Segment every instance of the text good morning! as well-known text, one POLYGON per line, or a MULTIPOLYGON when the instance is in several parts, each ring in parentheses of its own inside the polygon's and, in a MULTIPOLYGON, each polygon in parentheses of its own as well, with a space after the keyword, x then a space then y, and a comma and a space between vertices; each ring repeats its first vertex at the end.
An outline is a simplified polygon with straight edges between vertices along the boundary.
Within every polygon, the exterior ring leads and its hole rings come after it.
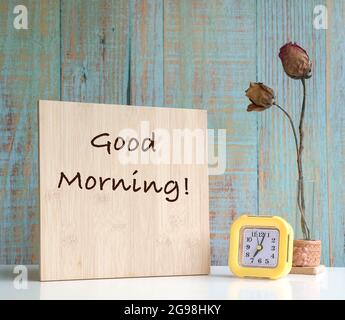
MULTIPOLYGON (((132 181, 125 181, 123 178, 117 179, 110 177, 96 177, 92 176, 82 177, 80 172, 68 177, 64 172, 61 172, 59 181, 58 188, 62 188, 64 186, 69 186, 76 185, 80 189, 90 190, 94 189, 115 191, 120 190, 131 192, 142 192, 146 193, 151 192, 159 193, 163 192, 166 196, 165 199, 169 202, 174 202, 178 200, 180 193, 180 189, 179 182, 174 180, 170 180, 165 183, 161 184, 153 180, 149 181, 145 180, 138 181, 136 177, 138 170, 135 170, 132 174, 133 178, 132 181)), ((185 194, 188 195, 188 178, 184 178, 184 184, 185 194)))

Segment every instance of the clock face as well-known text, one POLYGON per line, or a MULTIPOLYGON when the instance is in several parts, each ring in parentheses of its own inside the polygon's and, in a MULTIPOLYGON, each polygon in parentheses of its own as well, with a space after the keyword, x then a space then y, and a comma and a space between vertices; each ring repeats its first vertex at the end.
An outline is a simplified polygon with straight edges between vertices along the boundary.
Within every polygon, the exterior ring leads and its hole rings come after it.
POLYGON ((273 268, 277 266, 278 261, 279 245, 279 230, 271 228, 253 228, 249 227, 242 229, 242 237, 240 254, 239 258, 242 266, 250 267, 273 268))

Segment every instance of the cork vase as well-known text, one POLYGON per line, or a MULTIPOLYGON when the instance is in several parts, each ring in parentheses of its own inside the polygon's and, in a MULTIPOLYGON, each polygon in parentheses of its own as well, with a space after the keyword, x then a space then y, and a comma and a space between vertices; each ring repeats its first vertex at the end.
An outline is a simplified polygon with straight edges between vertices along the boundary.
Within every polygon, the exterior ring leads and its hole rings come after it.
POLYGON ((292 263, 293 267, 316 267, 320 265, 321 255, 321 240, 294 240, 293 253, 293 261, 292 263))

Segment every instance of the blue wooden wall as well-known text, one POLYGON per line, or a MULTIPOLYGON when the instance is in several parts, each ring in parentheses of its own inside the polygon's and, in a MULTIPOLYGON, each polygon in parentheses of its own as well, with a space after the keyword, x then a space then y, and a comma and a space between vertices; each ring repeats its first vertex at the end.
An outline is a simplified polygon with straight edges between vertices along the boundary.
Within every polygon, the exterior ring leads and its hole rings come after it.
POLYGON ((307 49, 314 63, 312 79, 308 81, 305 163, 306 177, 315 180, 315 213, 310 219, 314 236, 323 240, 323 261, 328 265, 345 266, 345 224, 345 109, 343 105, 345 88, 345 1, 341 0, 126 0, 20 0, 28 8, 29 30, 16 30, 13 26, 13 9, 19 1, 7 0, 0 3, 0 263, 37 263, 39 252, 37 157, 37 122, 36 105, 38 99, 48 99, 208 109, 209 127, 217 129, 226 128, 227 169, 223 176, 210 176, 210 204, 212 259, 213 265, 226 265, 227 259, 229 226, 235 217, 245 213, 282 215, 297 227, 295 200, 296 171, 294 147, 289 125, 279 112, 273 109, 261 114, 246 113, 247 101, 243 94, 250 81, 262 81, 275 89, 279 103, 287 108, 297 121, 301 93, 300 83, 287 78, 283 72, 277 54, 281 45, 290 40, 297 42, 307 49), (319 3, 328 7, 328 30, 313 29, 313 9, 319 3))

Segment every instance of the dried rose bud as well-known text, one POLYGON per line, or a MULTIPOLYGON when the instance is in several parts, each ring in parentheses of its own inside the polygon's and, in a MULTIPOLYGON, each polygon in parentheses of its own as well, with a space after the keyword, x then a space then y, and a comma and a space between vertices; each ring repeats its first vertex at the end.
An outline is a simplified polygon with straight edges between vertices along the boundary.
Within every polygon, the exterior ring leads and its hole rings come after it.
POLYGON ((250 104, 247 108, 247 112, 251 112, 253 111, 260 112, 264 111, 268 108, 270 107, 264 107, 253 104, 250 104))
POLYGON ((250 83, 250 87, 246 90, 246 95, 252 103, 248 108, 247 111, 262 111, 270 107, 274 104, 275 100, 274 91, 270 88, 261 83, 250 83), (257 109, 260 108, 260 110, 257 109))
POLYGON ((279 55, 284 69, 288 76, 294 79, 307 79, 311 77, 311 70, 312 64, 306 51, 295 43, 290 42, 281 47, 279 55))

